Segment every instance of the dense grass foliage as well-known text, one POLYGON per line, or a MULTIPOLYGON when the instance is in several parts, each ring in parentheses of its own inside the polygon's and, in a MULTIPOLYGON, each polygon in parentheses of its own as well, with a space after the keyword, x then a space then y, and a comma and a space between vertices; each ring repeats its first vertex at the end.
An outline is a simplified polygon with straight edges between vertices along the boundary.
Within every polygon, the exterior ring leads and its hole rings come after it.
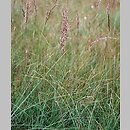
POLYGON ((35 18, 32 14, 27 23, 24 23, 24 19, 22 13, 22 4, 18 1, 12 1, 12 25, 11 29, 12 33, 12 68, 11 66, 12 74, 12 113, 11 117, 12 121, 12 130, 119 130, 120 116, 119 118, 120 104, 120 38, 120 22, 119 3, 117 2, 116 6, 111 6, 110 11, 110 32, 108 28, 108 17, 106 13, 106 1, 102 1, 98 8, 94 7, 94 1, 84 0, 57 1, 56 6, 52 11, 45 25, 45 22, 47 9, 48 10, 56 4, 53 0, 49 1, 43 0, 37 0, 37 14, 35 18), (64 44, 64 53, 60 48, 61 27, 62 19, 62 7, 66 6, 68 13, 68 22, 70 26, 67 39, 64 44), (79 29, 77 25, 77 20, 79 20, 79 29))

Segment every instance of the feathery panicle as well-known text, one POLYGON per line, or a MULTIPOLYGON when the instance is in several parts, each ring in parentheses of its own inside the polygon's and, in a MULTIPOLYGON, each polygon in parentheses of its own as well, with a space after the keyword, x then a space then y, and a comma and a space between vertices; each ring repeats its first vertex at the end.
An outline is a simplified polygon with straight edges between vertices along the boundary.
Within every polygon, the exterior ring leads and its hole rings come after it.
POLYGON ((32 13, 34 13, 36 17, 37 11, 37 7, 36 0, 22 0, 22 11, 24 19, 24 24, 27 24, 29 20, 29 16, 30 17, 32 13))
POLYGON ((46 26, 47 22, 49 19, 52 12, 57 5, 57 0, 56 0, 53 7, 49 10, 50 9, 47 10, 45 18, 45 24, 46 26))
POLYGON ((68 21, 68 10, 64 7, 62 10, 62 17, 61 30, 60 44, 61 51, 64 52, 65 50, 65 46, 64 48, 65 45, 66 40, 67 41, 68 36, 68 32, 70 29, 70 27, 68 21))

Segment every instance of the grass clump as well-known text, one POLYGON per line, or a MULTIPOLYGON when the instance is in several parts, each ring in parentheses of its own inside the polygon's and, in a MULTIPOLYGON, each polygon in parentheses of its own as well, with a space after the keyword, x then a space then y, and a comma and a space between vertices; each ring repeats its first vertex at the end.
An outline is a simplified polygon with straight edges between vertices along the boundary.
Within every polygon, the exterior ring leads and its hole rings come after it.
POLYGON ((46 1, 39 0, 36 5, 37 9, 37 15, 32 16, 27 23, 24 20, 21 10, 20 2, 16 2, 12 10, 12 68, 11 66, 12 74, 12 112, 11 116, 12 120, 12 129, 15 130, 86 130, 120 130, 119 125, 120 121, 119 117, 120 105, 120 65, 120 47, 119 32, 120 34, 119 25, 119 5, 117 4, 116 9, 111 10, 115 13, 110 13, 110 31, 108 28, 107 14, 104 13, 106 6, 105 1, 102 1, 98 8, 90 6, 95 2, 89 3, 89 0, 81 1, 71 1, 66 2, 58 1, 50 3, 48 1, 48 6, 53 7, 52 4, 56 5, 48 17, 46 24, 42 19, 46 18, 46 13, 42 12, 46 7, 46 1), (68 23, 70 24, 69 33, 66 29, 66 25, 62 25, 64 23, 62 20, 62 10, 65 5, 68 11, 68 23), (67 32, 67 36, 65 41, 63 42, 62 50, 60 43, 60 36, 66 36, 66 35, 61 34, 61 25, 64 27, 62 33, 67 32), (74 5, 74 9, 71 5, 74 5))

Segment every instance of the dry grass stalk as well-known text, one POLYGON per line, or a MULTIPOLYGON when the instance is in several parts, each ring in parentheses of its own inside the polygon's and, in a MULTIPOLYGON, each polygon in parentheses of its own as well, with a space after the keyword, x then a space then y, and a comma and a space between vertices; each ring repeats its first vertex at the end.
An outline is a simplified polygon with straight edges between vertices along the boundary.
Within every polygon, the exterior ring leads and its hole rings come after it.
POLYGON ((18 87, 20 84, 20 66, 18 66, 16 72, 17 72, 16 81, 18 87))
POLYGON ((70 29, 70 27, 68 21, 68 10, 64 7, 62 10, 62 17, 61 30, 60 44, 61 51, 64 53, 65 49, 64 45, 65 47, 65 43, 67 40, 68 36, 68 32, 70 29))
POLYGON ((13 2, 11 2, 11 5, 12 9, 10 10, 14 9, 14 8, 16 4, 16 0, 13 0, 13 2))
POLYGON ((111 30, 110 25, 110 0, 107 1, 106 11, 108 23, 108 30, 110 31, 111 30))
POLYGON ((77 34, 79 34, 79 23, 80 25, 79 18, 79 14, 77 12, 76 17, 76 22, 77 34))
POLYGON ((22 0, 22 9, 24 20, 24 24, 27 24, 29 20, 29 18, 34 12, 36 18, 37 13, 37 7, 36 0, 22 0))
POLYGON ((105 40, 105 41, 109 39, 117 40, 117 38, 106 36, 102 37, 104 36, 100 36, 98 37, 93 41, 89 42, 90 46, 92 46, 97 43, 103 40, 105 40))

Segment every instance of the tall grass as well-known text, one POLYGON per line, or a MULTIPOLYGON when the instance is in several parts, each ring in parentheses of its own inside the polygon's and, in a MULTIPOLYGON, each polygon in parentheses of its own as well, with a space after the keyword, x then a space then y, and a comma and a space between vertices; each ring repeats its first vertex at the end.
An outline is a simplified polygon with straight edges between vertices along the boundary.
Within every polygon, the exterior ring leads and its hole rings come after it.
POLYGON ((19 1, 15 1, 15 6, 12 7, 12 50, 12 84, 12 111, 11 115, 12 123, 12 130, 119 130, 120 116, 119 118, 120 104, 120 40, 119 3, 114 8, 113 3, 109 3, 113 7, 112 9, 110 13, 110 30, 108 30, 108 14, 106 14, 106 3, 102 0, 98 8, 91 8, 95 1, 84 0, 84 1, 77 0, 65 1, 58 0, 55 5, 55 1, 49 1, 48 3, 44 0, 39 0, 37 3, 37 13, 36 18, 32 16, 25 25, 24 29, 22 25, 25 17, 22 14, 22 6, 19 1), (67 18, 67 24, 71 24, 69 31, 63 31, 69 28, 61 28, 63 23, 62 9, 66 6, 68 11, 67 18), (62 35, 61 32, 67 33, 67 39, 61 50, 60 37, 66 37, 66 35, 62 35), (50 11, 53 6, 56 7, 50 13, 46 24, 47 12, 47 5, 50 6, 50 11), (64 48, 64 53, 61 52, 64 48))

